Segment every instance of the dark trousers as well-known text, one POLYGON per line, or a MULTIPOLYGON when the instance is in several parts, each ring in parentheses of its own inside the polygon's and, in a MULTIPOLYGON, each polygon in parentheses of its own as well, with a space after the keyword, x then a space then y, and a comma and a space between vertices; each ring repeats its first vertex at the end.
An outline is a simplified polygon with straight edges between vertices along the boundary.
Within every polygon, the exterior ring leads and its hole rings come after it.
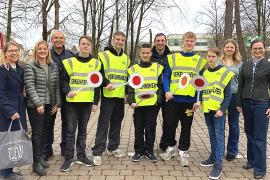
POLYGON ((175 146, 177 142, 176 143, 175 137, 176 129, 180 119, 181 126, 181 130, 178 149, 184 151, 188 150, 190 146, 191 129, 193 118, 193 113, 192 111, 193 103, 189 102, 179 102, 169 101, 167 104, 167 120, 163 123, 166 123, 166 125, 163 132, 164 139, 167 141, 167 145, 173 147, 171 146, 175 146))
POLYGON ((133 117, 134 117, 135 137, 135 141, 134 146, 135 152, 142 153, 148 152, 153 153, 154 144, 156 131, 156 127, 157 123, 156 121, 159 109, 159 107, 155 106, 145 106, 141 107, 137 107, 134 111, 133 117))
POLYGON ((166 142, 167 142, 165 138, 164 140, 164 134, 163 136, 164 130, 165 129, 167 129, 166 125, 168 124, 166 123, 167 119, 166 110, 167 102, 164 101, 161 106, 162 116, 163 121, 162 122, 162 133, 160 141, 159 148, 163 150, 164 151, 166 150, 168 146, 166 142))
POLYGON ((121 125, 124 115, 124 99, 122 98, 110 98, 102 97, 101 100, 101 105, 99 118, 97 127, 95 143, 95 146, 92 148, 94 157, 95 156, 101 156, 103 152, 104 152, 106 148, 107 142, 108 140, 108 144, 107 149, 111 151, 118 149, 120 142, 120 135, 121 125))
POLYGON ((266 114, 265 114, 268 108, 268 101, 260 101, 249 99, 242 99, 242 105, 244 120, 244 127, 247 138, 247 159, 249 163, 253 165, 255 175, 265 175, 266 173, 266 154, 267 140, 267 136, 269 121, 266 114))
MULTIPOLYGON (((50 122, 48 122, 48 126, 49 126, 47 134, 47 140, 44 145, 44 153, 48 154, 52 154, 53 153, 53 149, 52 147, 54 140, 54 127, 55 123, 56 113, 55 113, 52 118, 50 122)), ((62 123, 61 136, 61 141, 60 145, 61 149, 61 154, 64 154, 65 148, 65 144, 66 144, 65 140, 66 126, 65 109, 66 99, 66 97, 62 92, 61 97, 62 102, 61 111, 61 119, 62 123)))
POLYGON ((67 123, 66 130, 66 142, 65 159, 68 160, 72 159, 74 156, 75 139, 75 135, 77 127, 78 127, 76 144, 77 157, 80 158, 86 156, 85 150, 86 148, 87 128, 87 126, 91 113, 92 103, 84 102, 73 103, 68 102, 67 101, 65 110, 67 123))
POLYGON ((215 117, 216 111, 211 111, 208 113, 204 113, 205 121, 207 125, 209 134, 210 143, 211 147, 211 151, 210 158, 214 160, 216 166, 221 168, 223 163, 224 152, 225 146, 225 114, 222 115, 224 116, 217 118, 215 117))
POLYGON ((37 111, 37 108, 33 108, 29 107, 27 109, 31 126, 32 132, 32 138, 33 154, 33 158, 34 164, 40 163, 39 162, 43 155, 43 147, 45 142, 47 142, 47 134, 49 126, 49 122, 51 122, 52 117, 51 113, 50 113, 52 109, 51 105, 45 105, 43 114, 39 114, 37 111))
POLYGON ((230 154, 236 156, 238 153, 239 135, 240 135, 239 124, 239 113, 236 108, 236 100, 237 96, 236 94, 232 94, 231 100, 228 109, 228 119, 229 131, 227 147, 227 154, 230 154))

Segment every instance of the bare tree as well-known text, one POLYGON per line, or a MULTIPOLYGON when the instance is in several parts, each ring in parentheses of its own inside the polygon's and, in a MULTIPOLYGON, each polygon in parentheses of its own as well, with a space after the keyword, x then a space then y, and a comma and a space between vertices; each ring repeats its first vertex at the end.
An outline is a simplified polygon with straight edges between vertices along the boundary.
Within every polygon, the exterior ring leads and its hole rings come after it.
POLYGON ((233 23, 233 7, 234 7, 233 5, 234 1, 232 0, 226 0, 225 3, 226 3, 225 18, 225 22, 224 35, 224 39, 227 39, 232 37, 233 26, 232 21, 233 23))
POLYGON ((236 30, 237 38, 239 46, 239 49, 242 57, 242 61, 246 61, 247 59, 247 55, 244 42, 243 37, 241 24, 240 11, 240 5, 239 0, 235 0, 235 14, 236 30))
POLYGON ((60 7, 59 0, 54 0, 55 14, 55 24, 54 22, 55 26, 54 24, 54 29, 59 30, 60 23, 59 20, 59 11, 60 7))
POLYGON ((223 37, 224 27, 224 10, 218 5, 218 1, 216 0, 209 0, 209 3, 206 4, 208 5, 203 7, 204 10, 199 12, 199 18, 197 19, 198 23, 207 27, 208 31, 208 33, 212 38, 214 42, 214 45, 218 47, 221 47, 223 42, 224 36, 223 37))

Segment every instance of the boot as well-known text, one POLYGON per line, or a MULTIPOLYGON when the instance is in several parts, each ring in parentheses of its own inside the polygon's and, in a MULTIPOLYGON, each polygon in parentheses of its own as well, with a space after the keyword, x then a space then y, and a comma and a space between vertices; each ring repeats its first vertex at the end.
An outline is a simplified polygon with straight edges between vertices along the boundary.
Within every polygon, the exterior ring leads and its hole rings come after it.
POLYGON ((46 175, 47 173, 46 169, 43 167, 41 163, 37 163, 39 164, 33 164, 33 173, 34 171, 37 175, 42 176, 46 175))
POLYGON ((40 163, 44 168, 49 168, 49 164, 47 160, 46 162, 43 158, 41 158, 40 163))

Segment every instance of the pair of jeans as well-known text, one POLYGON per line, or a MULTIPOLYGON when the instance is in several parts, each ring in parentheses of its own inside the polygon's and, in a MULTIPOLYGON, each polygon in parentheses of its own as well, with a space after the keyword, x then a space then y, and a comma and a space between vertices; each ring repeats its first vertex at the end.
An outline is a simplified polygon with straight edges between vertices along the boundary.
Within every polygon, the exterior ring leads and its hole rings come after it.
POLYGON ((49 120, 50 121, 45 122, 47 123, 46 134, 47 134, 46 142, 44 142, 43 149, 44 147, 43 151, 44 155, 47 154, 53 154, 53 150, 52 145, 54 141, 54 127, 56 116, 57 113, 53 114, 49 120))
POLYGON ((31 125, 32 132, 32 136, 33 156, 33 160, 34 164, 38 164, 43 156, 43 151, 44 143, 47 142, 47 136, 48 128, 50 128, 50 123, 52 120, 53 116, 51 113, 52 108, 51 105, 47 105, 47 103, 44 108, 44 112, 43 114, 39 114, 37 111, 37 108, 28 107, 27 110, 29 116, 29 120, 31 125))
POLYGON ((226 116, 225 113, 220 117, 215 117, 216 111, 211 111, 208 113, 204 113, 205 121, 208 128, 210 142, 211 148, 210 158, 215 160, 215 166, 219 167, 221 168, 222 166, 224 154, 225 144, 225 120, 226 116))
POLYGON ((104 151, 105 151, 106 147, 109 151, 113 151, 119 148, 120 142, 120 136, 121 124, 124 117, 124 99, 122 98, 107 98, 103 96, 102 95, 101 102, 100 113, 98 121, 97 129, 96 134, 95 145, 92 149, 94 157, 95 156, 101 156, 104 151), (108 140, 108 145, 107 143, 108 140))
POLYGON ((176 143, 175 137, 176 129, 178 125, 180 119, 181 126, 181 130, 178 149, 183 150, 181 151, 186 151, 189 149, 190 145, 191 129, 193 118, 193 110, 192 112, 193 103, 191 102, 179 102, 169 101, 167 104, 167 117, 165 121, 164 122, 165 124, 163 130, 163 134, 165 141, 166 139, 167 146, 175 146, 177 142, 176 143))
POLYGON ((67 101, 65 110, 67 123, 66 130, 66 144, 67 144, 65 152, 65 160, 69 160, 73 159, 74 155, 75 141, 75 136, 77 127, 78 127, 76 145, 77 156, 78 158, 85 157, 86 155, 85 148, 86 150, 87 127, 87 123, 88 124, 91 113, 92 105, 94 103, 88 102, 68 102, 67 101))
POLYGON ((135 152, 140 153, 144 153, 146 152, 153 153, 154 143, 155 142, 156 128, 157 123, 156 121, 159 109, 159 107, 154 105, 152 106, 147 106, 137 107, 134 111, 133 117, 134 117, 135 138, 134 146, 135 152))
POLYGON ((0 176, 2 177, 6 177, 10 176, 13 172, 13 168, 9 168, 7 169, 1 169, 0 172, 0 176))
POLYGON ((239 123, 239 113, 236 108, 236 102, 237 96, 236 94, 232 94, 232 95, 228 109, 228 119, 229 131, 227 147, 227 154, 229 154, 235 156, 238 154, 239 134, 240 136, 239 123))
POLYGON ((254 173, 257 175, 265 175, 266 173, 266 158, 267 138, 267 134, 268 130, 269 120, 267 117, 266 112, 268 108, 268 101, 260 101, 251 99, 247 99, 246 98, 242 99, 242 107, 244 119, 244 127, 247 138, 247 158, 248 162, 252 165, 254 169, 254 173))
POLYGON ((64 93, 62 91, 61 93, 61 98, 62 102, 61 111, 61 119, 62 123, 61 136, 61 144, 60 142, 61 154, 65 155, 64 154, 65 152, 66 140, 66 129, 67 123, 65 110, 67 101, 66 102, 66 97, 64 93))

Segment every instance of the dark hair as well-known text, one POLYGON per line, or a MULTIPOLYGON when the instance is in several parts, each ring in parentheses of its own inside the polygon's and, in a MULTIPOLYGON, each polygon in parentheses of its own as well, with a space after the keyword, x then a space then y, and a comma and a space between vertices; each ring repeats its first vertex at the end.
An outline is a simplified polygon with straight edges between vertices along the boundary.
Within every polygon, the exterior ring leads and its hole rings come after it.
POLYGON ((256 39, 252 41, 250 46, 252 50, 252 46, 256 43, 260 43, 259 42, 263 44, 264 48, 266 48, 265 43, 264 41, 259 39, 256 39))
POLYGON ((80 37, 79 40, 79 45, 81 40, 81 39, 85 38, 86 39, 92 44, 92 38, 90 36, 84 35, 80 37))
POLYGON ((166 39, 167 39, 165 34, 161 33, 157 33, 159 34, 156 34, 154 38, 154 42, 155 42, 157 37, 162 36, 164 36, 166 41, 166 39))
POLYGON ((151 50, 151 45, 146 43, 142 43, 144 44, 141 44, 140 49, 145 48, 150 48, 151 50))
POLYGON ((214 47, 212 47, 208 49, 206 53, 207 56, 209 52, 212 52, 216 54, 218 58, 220 56, 220 52, 218 48, 214 47))

